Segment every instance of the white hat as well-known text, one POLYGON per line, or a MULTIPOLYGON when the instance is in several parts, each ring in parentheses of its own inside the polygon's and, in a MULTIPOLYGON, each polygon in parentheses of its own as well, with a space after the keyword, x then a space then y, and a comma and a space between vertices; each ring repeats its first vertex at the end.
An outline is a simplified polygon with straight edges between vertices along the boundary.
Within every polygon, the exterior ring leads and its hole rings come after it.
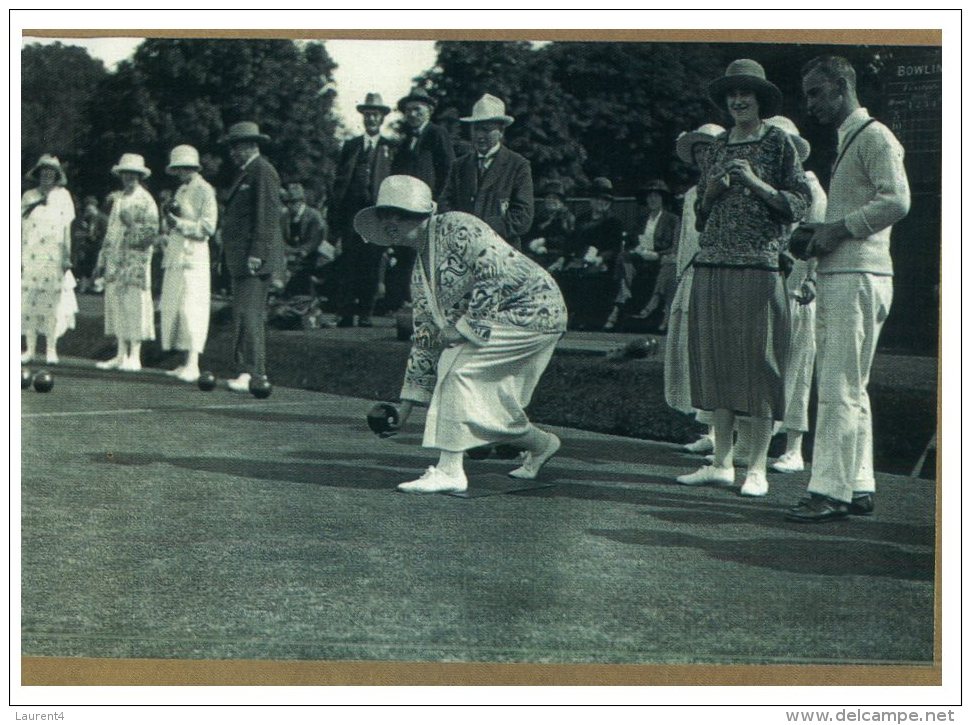
POLYGON ((698 143, 703 143, 710 144, 720 135, 725 133, 725 129, 720 125, 712 123, 704 124, 694 131, 689 132, 685 132, 678 136, 676 143, 676 152, 678 157, 684 162, 690 165, 694 164, 694 160, 692 154, 693 147, 698 143))
POLYGON ((811 149, 810 143, 801 136, 797 126, 789 118, 779 115, 764 119, 765 123, 779 128, 789 135, 793 142, 799 156, 800 162, 804 162, 808 159, 811 149))
POLYGON ((34 181, 38 181, 38 173, 41 168, 50 168, 55 170, 59 176, 57 183, 63 186, 67 183, 66 176, 60 161, 57 157, 49 154, 43 154, 34 166, 26 173, 26 178, 34 181))
POLYGON ((111 173, 118 176, 122 172, 130 172, 140 174, 143 178, 147 178, 151 175, 151 171, 146 167, 142 155, 130 153, 122 154, 120 161, 111 169, 111 173))
POLYGON ((385 178, 379 189, 376 204, 361 210, 354 217, 354 229, 366 242, 381 246, 388 246, 400 241, 387 234, 384 228, 384 223, 378 219, 377 210, 383 208, 393 208, 417 214, 434 214, 437 205, 432 201, 432 193, 428 185, 419 179, 408 175, 393 175, 385 178))
POLYGON ((166 169, 167 173, 172 174, 175 169, 180 168, 192 168, 197 170, 201 169, 198 150, 190 145, 181 145, 173 148, 170 153, 170 161, 166 169))
POLYGON ((485 94, 474 104, 471 116, 459 118, 460 122, 471 123, 490 121, 500 121, 508 126, 514 122, 514 118, 505 114, 505 103, 500 99, 490 94, 485 94))

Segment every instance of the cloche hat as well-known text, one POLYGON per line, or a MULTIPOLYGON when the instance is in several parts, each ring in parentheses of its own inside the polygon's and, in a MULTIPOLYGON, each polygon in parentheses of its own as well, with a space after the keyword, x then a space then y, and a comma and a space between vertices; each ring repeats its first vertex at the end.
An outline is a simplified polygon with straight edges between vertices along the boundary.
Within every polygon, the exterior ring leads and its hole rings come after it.
POLYGON ((679 159, 689 165, 695 163, 692 154, 694 146, 699 143, 711 144, 718 136, 725 133, 725 129, 720 125, 712 123, 707 123, 702 125, 694 131, 684 132, 678 136, 676 143, 676 153, 679 159))
POLYGON ((139 174, 144 178, 148 178, 152 173, 146 166, 142 155, 131 153, 124 153, 116 166, 111 169, 111 173, 117 176, 124 172, 131 172, 139 174))
POLYGON ((377 210, 383 208, 392 208, 419 214, 434 214, 437 205, 432 201, 432 193, 428 185, 419 179, 408 175, 394 175, 386 177, 380 185, 375 205, 361 210, 354 216, 354 229, 366 242, 381 246, 389 246, 397 242, 384 231, 384 224, 378 219, 377 210))
POLYGON ((170 160, 165 172, 172 174, 177 168, 192 168, 197 170, 201 169, 201 167, 198 150, 190 145, 180 145, 173 148, 170 153, 170 160))
POLYGON ((798 129, 794 122, 783 116, 774 116, 764 119, 765 123, 779 128, 789 135, 796 149, 800 162, 805 162, 809 157, 811 150, 811 145, 806 139, 802 138, 798 129))
POLYGON ((781 108, 782 96, 780 89, 766 79, 764 68, 756 61, 749 59, 738 59, 729 64, 723 76, 709 83, 709 96, 716 105, 723 108, 726 94, 733 89, 741 89, 754 91, 759 101, 759 111, 762 118, 776 115, 781 108))
POLYGON ((66 175, 61 165, 61 163, 57 157, 49 154, 43 154, 31 169, 27 173, 25 177, 33 181, 38 181, 37 172, 42 168, 51 168, 58 172, 59 175, 58 184, 63 186, 67 183, 66 175))
POLYGON ((465 123, 473 123, 489 121, 499 121, 503 123, 507 126, 514 122, 514 118, 506 114, 505 107, 505 103, 500 99, 490 94, 485 94, 474 104, 471 116, 461 117, 459 121, 465 123))

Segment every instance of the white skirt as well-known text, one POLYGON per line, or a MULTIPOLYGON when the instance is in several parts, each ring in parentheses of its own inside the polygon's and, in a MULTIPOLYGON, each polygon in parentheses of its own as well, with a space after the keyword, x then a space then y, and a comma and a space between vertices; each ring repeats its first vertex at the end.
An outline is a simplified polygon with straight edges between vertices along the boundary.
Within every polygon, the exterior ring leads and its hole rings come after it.
POLYGON ((665 401, 671 408, 687 414, 693 413, 694 409, 691 404, 690 371, 688 349, 688 325, 689 305, 694 268, 688 267, 678 285, 670 308, 665 346, 664 373, 664 385, 665 401))
POLYGON ((208 266, 191 267, 168 267, 164 271, 161 299, 161 316, 160 333, 162 350, 176 349, 199 353, 203 352, 207 338, 210 319, 210 271, 208 266))
POLYGON ((423 446, 457 452, 484 445, 509 441, 527 433, 530 424, 524 409, 529 404, 536 386, 551 358, 561 334, 532 332, 513 326, 493 325, 489 342, 481 347, 467 342, 443 351, 439 359, 436 385, 426 419, 423 446))
POLYGON ((803 306, 791 299, 791 336, 788 363, 785 374, 785 393, 786 407, 782 428, 787 430, 805 432, 809 430, 808 409, 816 353, 815 330, 815 301, 803 306))
POLYGON ((138 342, 155 339, 154 318, 154 306, 150 290, 116 283, 106 283, 104 297, 105 334, 123 340, 138 342))

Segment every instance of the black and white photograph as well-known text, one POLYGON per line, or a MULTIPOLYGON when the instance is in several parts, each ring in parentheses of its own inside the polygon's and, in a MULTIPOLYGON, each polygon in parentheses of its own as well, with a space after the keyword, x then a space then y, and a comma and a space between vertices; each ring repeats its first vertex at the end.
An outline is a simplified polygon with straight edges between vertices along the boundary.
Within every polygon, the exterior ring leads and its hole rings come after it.
MULTIPOLYGON (((296 23, 236 29, 232 12, 207 21, 131 11, 118 27, 56 27, 56 14, 28 16, 11 33, 11 149, 19 130, 20 166, 11 170, 12 234, 20 233, 19 297, 11 293, 11 341, 20 338, 20 409, 11 403, 11 632, 12 686, 24 705, 48 702, 44 687, 158 685, 455 685, 818 686, 818 695, 772 702, 792 710, 839 704, 826 686, 939 688, 958 659, 959 622, 941 617, 961 603, 957 578, 942 581, 942 512, 960 509, 959 472, 942 487, 942 264, 948 259, 942 221, 945 91, 945 12, 896 29, 830 13, 831 30, 483 30, 482 20, 448 31, 336 30, 296 23)), ((161 690, 135 704, 170 704, 161 690)), ((738 690, 726 703, 760 702, 738 690)))

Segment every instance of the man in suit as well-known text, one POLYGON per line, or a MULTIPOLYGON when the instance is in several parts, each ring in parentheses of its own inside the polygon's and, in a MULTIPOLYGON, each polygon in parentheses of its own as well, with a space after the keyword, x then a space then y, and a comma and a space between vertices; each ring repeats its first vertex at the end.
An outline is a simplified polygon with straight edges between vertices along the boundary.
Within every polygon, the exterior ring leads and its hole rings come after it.
POLYGON ((474 104, 472 115, 459 120, 470 125, 473 152, 457 159, 450 169, 439 202, 439 211, 463 211, 479 217, 515 248, 521 249, 521 236, 528 232, 532 223, 534 210, 533 187, 530 164, 525 158, 505 147, 502 142, 504 130, 515 120, 506 114, 504 102, 488 93, 474 104))
POLYGON ((292 183, 287 186, 284 202, 288 209, 285 252, 288 276, 288 281, 285 290, 285 295, 316 295, 312 278, 316 268, 317 248, 325 237, 326 225, 319 211, 306 204, 305 190, 300 183, 292 183))
POLYGON ((390 173, 394 147, 387 138, 381 136, 380 131, 385 118, 391 109, 383 103, 379 93, 367 93, 364 103, 357 106, 357 111, 362 115, 365 133, 346 142, 341 149, 330 209, 330 222, 334 244, 340 242, 342 251, 338 264, 340 270, 337 295, 338 327, 352 327, 356 314, 358 327, 372 327, 371 317, 378 291, 380 269, 384 248, 366 243, 354 230, 353 221, 357 212, 374 204, 380 184, 390 173))
POLYGON ((224 260, 232 282, 235 361, 238 377, 228 382, 230 390, 248 392, 251 377, 266 375, 265 352, 265 309, 271 282, 283 278, 284 246, 281 225, 281 202, 279 177, 273 165, 260 155, 259 143, 269 142, 269 137, 261 133, 256 122, 244 121, 232 125, 222 141, 229 149, 229 157, 241 171, 228 191, 221 227, 224 260))
MULTIPOLYGON (((391 174, 405 174, 421 179, 431 190, 436 201, 440 195, 450 168, 455 158, 452 142, 446 130, 430 121, 436 103, 424 88, 416 87, 409 94, 398 101, 397 108, 405 117, 405 137, 398 149, 392 164, 391 174)), ((386 275, 386 298, 385 303, 389 310, 395 310, 410 298, 410 279, 415 257, 415 250, 404 246, 394 246, 391 250, 395 262, 386 275)))

